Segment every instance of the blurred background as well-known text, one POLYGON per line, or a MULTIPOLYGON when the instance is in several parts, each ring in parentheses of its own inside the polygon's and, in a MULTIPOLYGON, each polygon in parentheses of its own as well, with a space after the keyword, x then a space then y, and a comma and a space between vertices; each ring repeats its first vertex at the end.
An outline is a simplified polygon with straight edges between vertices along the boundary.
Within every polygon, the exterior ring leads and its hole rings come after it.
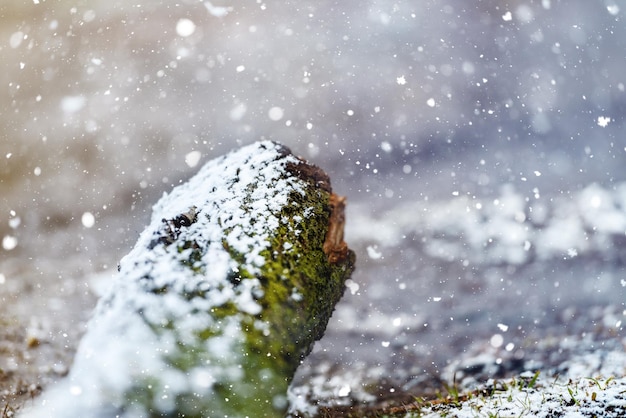
POLYGON ((330 173, 336 193, 348 196, 347 242, 358 252, 358 266, 326 335, 301 369, 294 385, 302 395, 325 404, 357 402, 400 393, 420 394, 466 354, 489 350, 503 366, 497 371, 551 364, 553 353, 564 353, 560 342, 570 339, 577 348, 622 339, 626 213, 624 114, 626 109, 626 33, 624 6, 614 0, 532 1, 395 0, 266 2, 259 0, 233 1, 3 0, 0 9, 0 313, 4 326, 5 349, 0 351, 0 380, 7 396, 20 387, 33 391, 65 374, 100 286, 112 276, 119 259, 130 250, 160 196, 195 173, 204 162, 231 149, 261 139, 275 139, 330 173))

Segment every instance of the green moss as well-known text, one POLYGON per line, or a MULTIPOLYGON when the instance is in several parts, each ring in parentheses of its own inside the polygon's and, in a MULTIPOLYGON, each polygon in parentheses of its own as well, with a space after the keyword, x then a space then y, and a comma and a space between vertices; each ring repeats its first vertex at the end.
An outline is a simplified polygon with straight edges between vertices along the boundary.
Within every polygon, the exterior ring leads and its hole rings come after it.
MULTIPOLYGON (((309 184, 304 196, 296 192, 291 193, 290 200, 279 216, 283 223, 271 234, 270 247, 260 253, 267 262, 261 268, 261 274, 257 276, 262 286, 263 296, 256 301, 263 307, 259 315, 243 315, 241 321, 247 338, 243 350, 247 353, 245 357, 246 383, 237 392, 237 402, 254 402, 259 409, 258 401, 263 400, 266 410, 258 409, 257 416, 282 416, 282 408, 267 401, 285 395, 289 384, 300 362, 310 351, 314 342, 322 336, 335 305, 343 294, 345 281, 354 269, 354 253, 350 252, 347 260, 340 264, 330 264, 327 256, 322 250, 330 216, 329 193, 309 184), (301 220, 306 216, 306 228, 301 220), (260 321, 265 327, 255 325, 260 321)), ((229 249, 232 258, 242 263, 243 256, 229 249)), ((243 269, 238 275, 239 281, 252 276, 243 269)))

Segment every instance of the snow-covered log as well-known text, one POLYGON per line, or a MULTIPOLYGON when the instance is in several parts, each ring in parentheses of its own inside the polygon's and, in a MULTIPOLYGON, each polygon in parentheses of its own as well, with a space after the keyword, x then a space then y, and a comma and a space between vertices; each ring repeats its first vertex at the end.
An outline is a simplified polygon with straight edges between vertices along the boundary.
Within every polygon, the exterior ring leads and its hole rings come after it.
POLYGON ((329 178, 323 171, 294 156, 286 147, 267 141, 250 145, 207 163, 198 174, 166 195, 154 206, 152 219, 132 251, 120 261, 118 277, 99 302, 78 351, 68 378, 34 401, 35 406, 23 415, 30 417, 138 418, 143 417, 276 417, 285 414, 287 388, 298 365, 322 335, 333 310, 344 291, 344 282, 353 270, 355 258, 343 240, 344 199, 332 194, 329 178))

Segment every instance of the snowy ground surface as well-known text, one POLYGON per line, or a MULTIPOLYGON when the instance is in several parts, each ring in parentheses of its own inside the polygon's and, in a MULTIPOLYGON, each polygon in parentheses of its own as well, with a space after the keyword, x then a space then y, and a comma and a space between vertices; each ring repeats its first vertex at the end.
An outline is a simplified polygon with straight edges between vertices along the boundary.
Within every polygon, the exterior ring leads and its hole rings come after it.
MULTIPOLYGON (((237 146, 267 137, 282 142, 329 172, 335 191, 348 197, 347 241, 358 253, 357 269, 324 337, 298 372, 292 391, 303 400, 321 405, 346 405, 379 398, 401 400, 440 389, 440 379, 462 378, 477 383, 541 368, 543 377, 567 362, 574 365, 623 350, 626 285, 626 141, 623 135, 626 103, 625 6, 614 0, 524 0, 471 2, 455 0, 337 2, 333 1, 266 2, 185 0, 175 3, 111 1, 7 1, 0 5, 0 282, 0 395, 0 404, 17 405, 66 374, 97 295, 98 275, 109 275, 148 222, 151 206, 163 192, 191 176, 202 163, 237 146)), ((618 382, 624 367, 611 372, 618 382)))
POLYGON ((556 375, 550 376, 530 372, 524 373, 513 379, 489 380, 478 386, 466 396, 458 396, 454 402, 437 404, 420 410, 420 414, 410 412, 407 417, 438 417, 445 416, 459 418, 468 418, 497 416, 524 417, 623 417, 626 413, 626 379, 622 377, 614 378, 615 374, 623 375, 626 364, 623 349, 616 352, 604 352, 571 358, 569 362, 571 367, 556 375))

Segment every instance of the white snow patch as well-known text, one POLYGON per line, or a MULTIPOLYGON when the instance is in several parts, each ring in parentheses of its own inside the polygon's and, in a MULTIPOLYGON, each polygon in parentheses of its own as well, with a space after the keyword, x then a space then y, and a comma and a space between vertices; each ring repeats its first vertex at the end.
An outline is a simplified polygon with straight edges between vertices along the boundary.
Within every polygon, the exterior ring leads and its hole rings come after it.
POLYGON ((8 223, 10 228, 12 229, 16 229, 21 223, 21 219, 18 215, 17 217, 14 211, 10 211, 12 212, 11 214, 12 218, 9 219, 8 223))
POLYGON ((61 108, 64 113, 71 114, 75 113, 83 109, 86 103, 86 98, 80 94, 76 96, 65 96, 61 101, 61 108))
POLYGON ((368 256, 372 259, 375 260, 382 258, 382 254, 379 250, 378 252, 378 247, 375 245, 371 245, 366 248, 368 256))
POLYGON ((600 116, 597 118, 597 122, 598 126, 602 127, 606 127, 611 122, 611 118, 609 117, 604 116, 600 116))
POLYGON ((2 240, 2 248, 7 251, 10 251, 16 248, 18 244, 18 240, 16 237, 9 235, 5 235, 2 240))
POLYGON ((284 115, 284 109, 281 108, 277 106, 270 108, 268 112, 268 117, 273 121, 278 121, 282 119, 284 115))
MULTIPOLYGON (((399 245, 407 234, 414 233, 422 237, 425 252, 432 257, 447 260, 468 260, 473 263, 490 264, 506 263, 516 265, 525 263, 536 257, 543 260, 575 254, 582 255, 596 251, 606 253, 607 243, 614 239, 621 239, 626 233, 626 181, 607 189, 593 183, 574 194, 566 194, 548 197, 535 193, 535 200, 528 199, 511 187, 504 187, 500 196, 491 201, 455 193, 452 199, 445 201, 418 201, 396 206, 379 217, 371 216, 366 208, 356 208, 345 233, 353 240, 369 242, 376 256, 380 251, 375 244, 390 247, 399 245)), ((615 256, 619 257, 619 249, 615 247, 615 256)), ((368 256, 373 251, 368 248, 368 256)))
MULTIPOLYGON (((479 383, 469 379, 463 380, 463 372, 459 372, 459 363, 448 368, 445 373, 450 381, 454 381, 461 393, 472 391, 477 394, 449 405, 422 409, 419 413, 408 413, 406 417, 427 417, 431 418, 445 416, 450 412, 457 418, 467 418, 479 416, 535 416, 539 417, 552 416, 574 417, 593 416, 623 416, 626 412, 626 401, 624 397, 626 390, 626 378, 624 374, 626 367, 626 352, 601 349, 572 356, 553 370, 527 370, 514 377, 497 381, 490 379, 479 383)), ((492 342, 494 348, 463 360, 463 368, 482 366, 497 365, 496 351, 500 345, 492 342)))
POLYGON ((611 4, 607 4, 607 10, 610 14, 614 16, 620 13, 620 6, 614 3, 609 3, 611 4))
POLYGON ((183 37, 187 37, 192 35, 196 31, 196 26, 194 22, 189 19, 183 18, 178 20, 176 24, 176 31, 179 36, 183 37))
POLYGON ((500 334, 494 334, 490 339, 490 343, 492 347, 497 348, 501 347, 503 345, 504 339, 502 335, 500 334))
POLYGON ((81 221, 82 225, 86 228, 91 228, 94 226, 95 222, 95 216, 90 212, 84 212, 82 216, 81 217, 81 221))
POLYGON ((319 409, 317 405, 313 405, 308 401, 309 393, 310 388, 305 386, 297 386, 299 387, 290 386, 288 391, 289 411, 290 414, 302 414, 305 416, 315 416, 319 409))
POLYGON ((9 39, 9 44, 11 48, 15 49, 19 47, 24 39, 25 39, 25 34, 21 31, 17 31, 12 34, 9 39))
POLYGON ((346 279, 345 286, 348 288, 352 295, 354 295, 358 293, 360 287, 358 283, 357 283, 351 279, 348 279, 347 281, 346 279))
MULTIPOLYGON (((517 382, 504 385, 492 381, 485 385, 485 394, 474 396, 457 403, 450 412, 457 418, 474 418, 478 416, 544 417, 553 416, 571 417, 600 416, 622 416, 626 411, 626 402, 623 395, 626 390, 626 378, 614 378, 606 376, 580 378, 571 381, 566 379, 540 376, 536 379, 526 375, 517 377, 517 382)), ((430 418, 448 416, 444 408, 426 408, 415 414, 407 414, 406 417, 417 417, 430 418)))
POLYGON ((204 4, 207 10, 212 16, 220 18, 227 16, 232 10, 233 12, 233 7, 214 6, 211 2, 205 0, 204 4))
POLYGON ((200 160, 202 155, 200 151, 195 150, 190 152, 185 155, 185 162, 190 168, 196 167, 200 160))

